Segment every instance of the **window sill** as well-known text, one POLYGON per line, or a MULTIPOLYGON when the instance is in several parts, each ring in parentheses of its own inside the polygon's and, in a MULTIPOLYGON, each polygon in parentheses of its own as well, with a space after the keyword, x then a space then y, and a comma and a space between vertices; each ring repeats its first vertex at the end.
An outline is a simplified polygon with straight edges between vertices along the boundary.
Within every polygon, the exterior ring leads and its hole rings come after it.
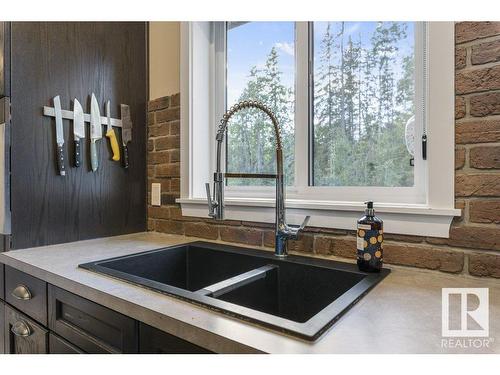
MULTIPOLYGON (((384 222, 384 231, 388 233, 437 237, 448 238, 450 225, 454 216, 460 216, 462 210, 456 209, 432 208, 425 205, 411 204, 377 204, 376 209, 377 214, 384 222)), ((311 215, 309 226, 351 230, 356 230, 356 221, 363 215, 364 204, 356 202, 344 202, 286 199, 287 220, 293 224, 300 224, 305 215, 311 215)), ((275 219, 275 214, 274 210, 275 200, 267 198, 225 198, 226 219, 273 223, 275 219)), ((176 201, 181 204, 183 216, 200 217, 208 217, 207 201, 200 198, 181 198, 176 201)))

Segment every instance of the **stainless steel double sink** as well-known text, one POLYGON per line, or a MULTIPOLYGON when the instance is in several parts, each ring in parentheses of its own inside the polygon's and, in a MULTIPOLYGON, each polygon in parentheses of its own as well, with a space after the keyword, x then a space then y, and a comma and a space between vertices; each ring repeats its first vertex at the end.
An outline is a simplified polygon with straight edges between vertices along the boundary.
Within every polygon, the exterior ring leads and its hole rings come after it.
POLYGON ((316 340, 365 294, 388 274, 390 270, 384 269, 379 273, 371 274, 360 272, 354 264, 291 255, 283 260, 266 251, 199 241, 80 265, 84 269, 111 276, 155 291, 179 298, 248 321, 311 341, 316 340))

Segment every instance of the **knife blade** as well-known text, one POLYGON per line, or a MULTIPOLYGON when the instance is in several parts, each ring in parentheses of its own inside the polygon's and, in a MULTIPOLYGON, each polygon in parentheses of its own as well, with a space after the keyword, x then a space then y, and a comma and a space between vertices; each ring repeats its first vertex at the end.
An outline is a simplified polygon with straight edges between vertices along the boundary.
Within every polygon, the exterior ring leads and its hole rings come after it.
POLYGON ((83 108, 79 102, 75 97, 74 102, 73 116, 74 114, 73 123, 74 145, 74 161, 75 167, 79 167, 81 164, 81 139, 85 138, 84 119, 83 108))
POLYGON ((121 111, 122 131, 123 155, 123 162, 124 168, 128 168, 129 166, 128 144, 132 139, 132 123, 130 115, 130 109, 128 105, 122 104, 120 106, 121 111))
POLYGON ((64 140, 63 125, 61 105, 59 95, 53 98, 54 109, 55 115, 56 137, 57 149, 56 153, 57 163, 59 175, 64 176, 66 175, 64 160, 64 140))
POLYGON ((90 136, 91 140, 90 147, 90 155, 92 171, 96 172, 98 168, 97 142, 97 141, 102 138, 101 118, 100 114, 99 105, 95 96, 92 92, 91 101, 90 128, 90 136))
POLYGON ((106 112, 107 122, 106 137, 109 138, 111 147, 113 153, 112 160, 116 161, 120 160, 120 151, 117 139, 113 128, 111 124, 110 106, 110 102, 109 99, 106 103, 106 112))

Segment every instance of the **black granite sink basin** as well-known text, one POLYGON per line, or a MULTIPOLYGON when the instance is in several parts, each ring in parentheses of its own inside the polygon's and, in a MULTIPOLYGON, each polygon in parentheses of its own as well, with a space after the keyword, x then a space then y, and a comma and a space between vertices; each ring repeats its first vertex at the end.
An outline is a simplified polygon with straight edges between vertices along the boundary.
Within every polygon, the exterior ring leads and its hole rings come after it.
POLYGON ((147 282, 152 286, 151 282, 171 286, 189 291, 194 291, 251 270, 266 264, 264 259, 236 253, 207 248, 192 244, 160 249, 83 265, 80 266, 122 278, 134 278, 134 282, 147 282))
POLYGON ((262 325, 308 340, 316 340, 344 313, 390 272, 386 268, 380 274, 369 274, 361 272, 352 264, 291 255, 284 259, 276 258, 272 252, 204 242, 194 242, 131 255, 82 264, 81 268, 107 275, 150 289, 205 306, 241 319, 262 325))
POLYGON ((221 295, 216 298, 300 323, 305 323, 325 308, 333 301, 337 299, 362 280, 365 276, 361 274, 295 263, 282 262, 279 266, 270 271, 266 277, 236 288, 221 295))

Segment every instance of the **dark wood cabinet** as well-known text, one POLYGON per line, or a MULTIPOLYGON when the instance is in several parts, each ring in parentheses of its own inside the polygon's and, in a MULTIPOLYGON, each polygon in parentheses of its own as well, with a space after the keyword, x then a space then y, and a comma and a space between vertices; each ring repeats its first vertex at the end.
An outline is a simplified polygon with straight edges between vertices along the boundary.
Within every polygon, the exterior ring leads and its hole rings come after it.
POLYGON ((16 308, 43 325, 47 327, 47 284, 41 280, 11 267, 5 266, 5 301, 16 308))
POLYGON ((59 288, 49 285, 48 292, 49 329, 88 353, 138 353, 138 322, 131 318, 111 310, 59 288))
POLYGON ((49 333, 49 354, 83 354, 84 352, 80 349, 63 339, 52 333, 49 333))
POLYGON ((5 307, 4 336, 4 351, 8 354, 44 354, 48 353, 48 330, 35 322, 23 314, 6 305, 5 307))
POLYGON ((5 306, 4 302, 0 301, 0 354, 5 354, 4 343, 5 338, 4 331, 5 323, 4 325, 5 313, 5 306))
POLYGON ((213 353, 206 349, 198 346, 150 326, 142 323, 140 323, 140 334, 139 345, 140 353, 149 354, 204 354, 213 353))
POLYGON ((53 354, 106 353, 186 354, 204 354, 212 352, 204 348, 150 326, 43 281, 6 265, 5 274, 6 302, 0 300, 0 353, 19 354, 28 354, 49 353, 53 354), (28 291, 30 298, 20 299, 15 297, 13 291, 20 286, 24 287, 16 293, 28 291))
POLYGON ((4 284, 4 265, 0 263, 0 298, 1 300, 5 300, 5 294, 4 296, 5 291, 4 284))

